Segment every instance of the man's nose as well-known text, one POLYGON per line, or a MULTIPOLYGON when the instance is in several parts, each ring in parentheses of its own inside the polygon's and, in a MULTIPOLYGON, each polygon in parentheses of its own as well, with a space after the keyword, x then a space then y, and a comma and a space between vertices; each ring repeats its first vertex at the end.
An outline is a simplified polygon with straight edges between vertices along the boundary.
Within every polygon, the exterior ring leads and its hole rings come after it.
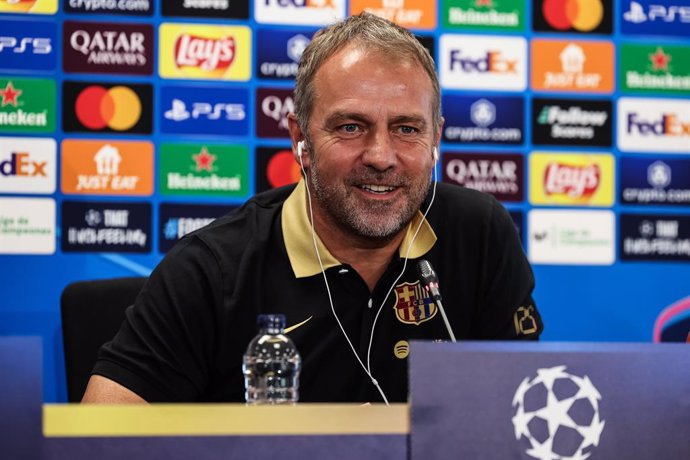
POLYGON ((394 143, 391 138, 390 133, 386 132, 371 132, 368 141, 362 156, 362 160, 365 165, 380 171, 384 171, 394 166, 397 162, 397 154, 394 143))

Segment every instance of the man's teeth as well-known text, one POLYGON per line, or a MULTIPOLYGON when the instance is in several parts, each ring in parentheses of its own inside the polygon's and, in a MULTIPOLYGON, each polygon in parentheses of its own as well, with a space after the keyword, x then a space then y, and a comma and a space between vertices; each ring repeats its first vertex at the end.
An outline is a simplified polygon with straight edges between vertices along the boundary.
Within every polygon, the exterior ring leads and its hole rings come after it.
POLYGON ((361 187, 364 189, 377 193, 384 193, 392 191, 396 188, 395 187, 380 185, 362 185, 361 187))

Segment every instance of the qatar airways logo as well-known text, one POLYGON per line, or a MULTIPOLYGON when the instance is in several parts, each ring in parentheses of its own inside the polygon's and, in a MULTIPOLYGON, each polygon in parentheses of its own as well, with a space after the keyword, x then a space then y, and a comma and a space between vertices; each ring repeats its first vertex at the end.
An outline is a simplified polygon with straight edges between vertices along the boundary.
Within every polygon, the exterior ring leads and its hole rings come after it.
POLYGON ((584 166, 576 166, 554 162, 549 164, 545 170, 544 179, 544 188, 546 195, 566 195, 572 198, 579 198, 593 195, 600 185, 600 181, 601 175, 599 165, 595 164, 584 166))
POLYGON ((207 38, 188 34, 184 34, 177 39, 175 45, 175 63, 178 68, 183 67, 194 67, 199 68, 205 71, 213 71, 219 69, 226 69, 233 63, 236 53, 236 43, 234 37, 230 36, 218 39, 212 38, 207 38))

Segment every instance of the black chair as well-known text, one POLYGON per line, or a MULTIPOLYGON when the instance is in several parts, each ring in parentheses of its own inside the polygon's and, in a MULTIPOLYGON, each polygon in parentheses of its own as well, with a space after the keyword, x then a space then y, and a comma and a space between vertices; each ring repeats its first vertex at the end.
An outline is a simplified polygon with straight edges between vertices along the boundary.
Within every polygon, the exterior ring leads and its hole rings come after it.
POLYGON ((147 279, 146 277, 129 277, 75 282, 70 284, 63 290, 61 298, 61 316, 68 398, 68 402, 79 402, 84 393, 100 347, 114 337, 124 319, 124 312, 134 301, 147 279))

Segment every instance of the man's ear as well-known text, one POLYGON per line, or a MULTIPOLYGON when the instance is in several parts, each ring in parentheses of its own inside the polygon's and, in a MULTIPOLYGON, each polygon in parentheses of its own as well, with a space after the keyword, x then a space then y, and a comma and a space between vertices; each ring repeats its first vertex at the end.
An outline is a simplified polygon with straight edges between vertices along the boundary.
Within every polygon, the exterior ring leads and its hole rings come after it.
POLYGON ((308 147, 306 143, 305 136, 294 114, 288 114, 288 127, 290 135, 293 155, 298 164, 301 164, 304 168, 308 168, 310 163, 310 152, 308 151, 308 147))

